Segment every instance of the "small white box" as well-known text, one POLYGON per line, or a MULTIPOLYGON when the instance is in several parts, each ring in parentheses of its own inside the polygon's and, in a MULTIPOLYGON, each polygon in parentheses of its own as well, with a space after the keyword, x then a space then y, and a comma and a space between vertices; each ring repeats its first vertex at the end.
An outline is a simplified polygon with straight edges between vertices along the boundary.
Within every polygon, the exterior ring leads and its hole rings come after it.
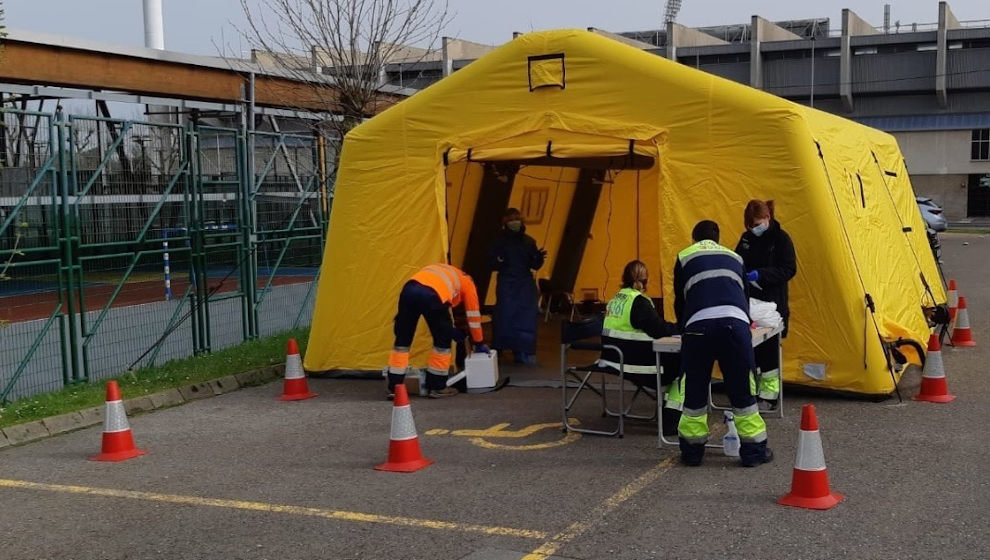
POLYGON ((497 351, 492 350, 489 354, 479 353, 473 353, 465 359, 466 384, 468 389, 481 388, 491 388, 496 386, 499 380, 497 351))

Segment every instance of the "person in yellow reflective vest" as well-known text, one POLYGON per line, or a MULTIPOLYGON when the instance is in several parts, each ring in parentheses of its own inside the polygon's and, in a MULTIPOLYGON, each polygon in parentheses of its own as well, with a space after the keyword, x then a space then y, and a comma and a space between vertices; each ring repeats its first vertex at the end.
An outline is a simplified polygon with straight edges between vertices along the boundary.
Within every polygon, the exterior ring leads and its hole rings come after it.
POLYGON ((489 349, 483 342, 479 299, 476 287, 469 275, 454 266, 443 264, 432 264, 418 271, 404 286, 399 296, 398 309, 394 322, 395 341, 389 360, 387 371, 387 390, 389 399, 394 398, 394 387, 402 383, 409 366, 409 355, 419 318, 424 316, 433 338, 433 348, 429 358, 426 379, 426 388, 431 399, 457 395, 457 389, 445 386, 451 363, 451 346, 453 341, 462 342, 465 333, 454 327, 451 315, 451 308, 463 303, 475 352, 488 353, 489 349))
MULTIPOLYGON (((626 265, 623 272, 621 288, 608 304, 602 334, 602 345, 613 345, 621 350, 625 378, 638 386, 656 391, 656 377, 657 369, 656 356, 652 348, 653 340, 678 333, 677 324, 665 322, 656 309, 651 299, 644 294, 648 283, 648 269, 642 261, 634 260, 626 265)), ((683 401, 683 383, 680 377, 680 365, 676 355, 664 355, 664 375, 661 380, 661 387, 668 387, 662 414, 665 435, 675 435, 683 401)), ((604 348, 597 366, 612 369, 617 375, 620 359, 617 351, 610 348, 604 348)))
POLYGON ((675 313, 683 331, 681 358, 685 381, 685 401, 678 427, 681 462, 689 466, 699 466, 702 462, 709 433, 708 420, 708 403, 709 387, 714 361, 718 361, 733 410, 740 441, 740 458, 742 466, 751 467, 770 462, 774 456, 767 444, 766 426, 749 385, 749 377, 755 366, 750 324, 746 274, 741 257, 729 249, 719 245, 719 227, 714 221, 706 220, 698 223, 692 233, 694 244, 679 253, 674 271, 675 313))

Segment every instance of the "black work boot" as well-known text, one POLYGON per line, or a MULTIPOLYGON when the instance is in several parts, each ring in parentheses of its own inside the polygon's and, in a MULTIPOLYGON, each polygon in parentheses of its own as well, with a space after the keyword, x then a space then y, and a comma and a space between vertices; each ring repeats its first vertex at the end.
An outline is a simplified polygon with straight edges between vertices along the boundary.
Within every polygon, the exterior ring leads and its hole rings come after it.
POLYGON ((437 375, 427 371, 426 378, 427 397, 436 399, 456 396, 459 392, 456 388, 447 386, 447 376, 437 375))
POLYGON ((740 447, 740 464, 744 467, 755 467, 763 464, 772 462, 774 455, 771 448, 768 447, 765 441, 760 443, 743 443, 740 447))
POLYGON ((690 443, 682 438, 679 438, 679 445, 681 452, 681 456, 680 460, 682 464, 691 467, 696 467, 701 465, 703 461, 705 450, 705 444, 703 443, 696 444, 690 443))
POLYGON ((758 399, 757 401, 759 412, 770 412, 775 411, 778 405, 776 399, 772 400, 764 399, 758 399))
POLYGON ((387 394, 386 398, 390 401, 394 399, 395 389, 396 386, 404 383, 405 378, 405 374, 396 374, 389 372, 387 375, 387 394))

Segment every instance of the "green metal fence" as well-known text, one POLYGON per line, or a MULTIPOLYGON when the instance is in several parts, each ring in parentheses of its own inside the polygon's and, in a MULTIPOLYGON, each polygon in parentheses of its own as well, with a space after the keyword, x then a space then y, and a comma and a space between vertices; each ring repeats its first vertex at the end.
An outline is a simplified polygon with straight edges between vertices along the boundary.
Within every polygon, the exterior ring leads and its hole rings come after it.
POLYGON ((310 134, 281 133, 275 120, 266 132, 191 123, 183 125, 6 110, 0 140, 0 401, 109 377, 128 370, 235 345, 243 341, 309 324, 326 229, 327 203, 326 155, 323 140, 310 134))

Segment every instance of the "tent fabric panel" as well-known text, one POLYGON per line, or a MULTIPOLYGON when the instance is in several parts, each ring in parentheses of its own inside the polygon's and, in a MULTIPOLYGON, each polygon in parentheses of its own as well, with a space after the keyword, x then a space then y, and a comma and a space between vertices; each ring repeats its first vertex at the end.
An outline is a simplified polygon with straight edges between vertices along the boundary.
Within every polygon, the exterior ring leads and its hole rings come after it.
POLYGON ((879 164, 886 176, 887 184, 890 190, 899 214, 905 226, 912 229, 907 234, 935 300, 936 304, 947 303, 947 291, 929 244, 926 232, 927 226, 918 208, 909 173, 896 141, 892 136, 876 131, 870 131, 874 136, 874 148, 879 164))
MULTIPOLYGON (((833 178, 832 185, 838 204, 839 222, 846 231, 847 242, 851 247, 857 279, 862 278, 860 291, 871 296, 876 308, 875 314, 864 311, 865 337, 870 345, 880 349, 875 352, 868 348, 867 354, 878 354, 877 360, 886 368, 886 359, 879 340, 895 340, 900 337, 914 340, 924 345, 930 331, 920 307, 929 300, 918 275, 927 255, 917 254, 914 244, 903 233, 901 219, 901 206, 888 190, 884 177, 873 158, 872 132, 832 116, 809 110, 809 119, 821 144, 826 167, 833 178)), ((892 381, 887 379, 886 386, 893 391, 892 381)), ((877 382, 883 378, 878 367, 877 382)))
POLYGON ((630 170, 614 171, 606 175, 573 294, 576 300, 585 299, 585 293, 591 298, 607 301, 620 289, 622 272, 626 264, 635 259, 643 260, 650 272, 647 294, 651 297, 661 297, 663 280, 671 280, 672 268, 666 270, 661 267, 660 230, 657 202, 659 187, 659 167, 643 171, 630 170))
MULTIPOLYGON (((422 265, 446 260, 446 225, 441 218, 434 167, 412 165, 394 152, 394 138, 348 137, 344 142, 332 209, 310 336, 317 344, 310 344, 304 359, 304 366, 313 372, 334 369, 376 370, 385 365, 393 342, 392 323, 401 287, 422 265)), ((424 362, 430 345, 429 338, 421 327, 411 358, 424 362)))
POLYGON ((447 192, 446 196, 448 232, 450 243, 451 262, 458 266, 463 264, 468 240, 479 195, 483 168, 479 163, 457 162, 446 168, 445 173, 446 178, 445 185, 447 192))
MULTIPOLYGON (((868 331, 864 348, 865 292, 876 295, 878 320, 885 337, 897 331, 924 339, 927 326, 918 322, 919 269, 934 277, 937 272, 917 214, 910 244, 892 234, 915 203, 905 171, 891 186, 887 210, 873 212, 877 195, 887 196, 879 172, 870 174, 871 146, 886 168, 903 164, 895 141, 884 135, 840 118, 806 108, 583 31, 566 31, 526 34, 354 129, 345 141, 311 337, 323 343, 311 345, 305 360, 306 369, 380 369, 391 345, 391 319, 400 285, 420 266, 445 258, 449 238, 455 254, 465 226, 447 223, 452 198, 443 164, 470 159, 514 159, 544 157, 548 144, 556 157, 617 156, 628 153, 630 139, 637 155, 660 151, 657 175, 658 262, 650 271, 670 274, 676 253, 690 242, 690 231, 697 219, 714 219, 721 224, 723 245, 734 246, 743 229, 742 211, 749 198, 774 198, 782 224, 796 242, 799 272, 791 284, 792 330, 784 348, 787 381, 872 394, 889 393, 893 387, 879 340, 868 331), (565 54, 566 88, 547 87, 529 91, 527 72, 528 57, 560 52, 565 54), (887 255, 859 241, 873 230, 890 246, 887 255), (871 204, 863 210, 858 182, 849 170, 858 169, 871 204), (805 374, 806 366, 825 366, 821 381, 805 374), (869 278, 858 280, 857 265, 869 278), (816 140, 826 158, 819 158, 816 140)), ((623 171, 613 194, 621 196, 630 171, 623 171)), ((665 300, 672 302, 669 279, 663 286, 665 300)), ((945 296, 941 286, 932 286, 937 298, 945 296)), ((612 290, 611 269, 605 291, 612 290)))

